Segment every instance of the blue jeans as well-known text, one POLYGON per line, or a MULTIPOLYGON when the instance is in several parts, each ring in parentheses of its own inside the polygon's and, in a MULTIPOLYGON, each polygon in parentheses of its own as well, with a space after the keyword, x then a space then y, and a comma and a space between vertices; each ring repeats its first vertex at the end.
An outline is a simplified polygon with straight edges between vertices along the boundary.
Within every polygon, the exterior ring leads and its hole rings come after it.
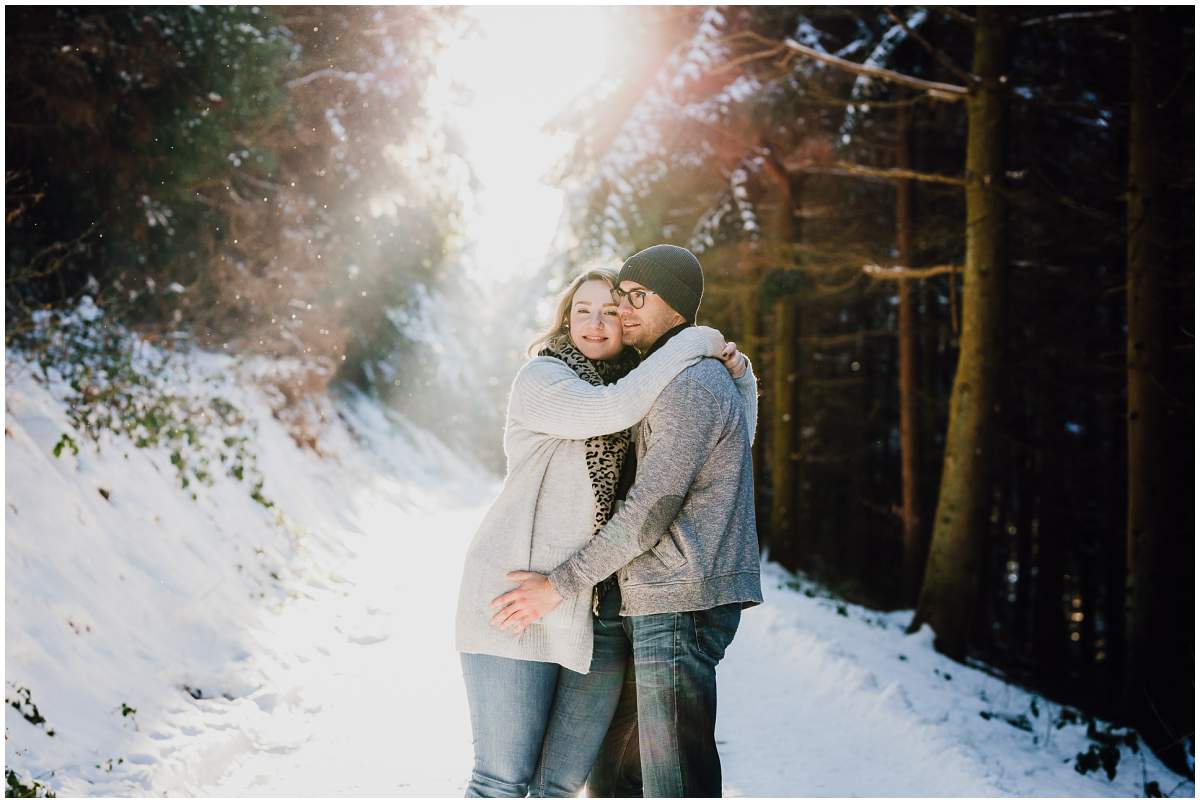
POLYGON ((619 594, 613 591, 602 601, 599 617, 593 617, 594 640, 591 670, 586 676, 550 663, 465 653, 461 656, 470 712, 475 757, 466 797, 573 797, 582 788, 592 767, 620 696, 628 651, 628 640, 621 626, 619 594))
POLYGON ((735 603, 706 610, 627 617, 623 623, 632 646, 632 671, 627 671, 621 700, 588 781, 589 795, 601 797, 721 797, 721 768, 715 741, 716 697, 715 669, 735 635, 741 616, 741 604, 735 603))

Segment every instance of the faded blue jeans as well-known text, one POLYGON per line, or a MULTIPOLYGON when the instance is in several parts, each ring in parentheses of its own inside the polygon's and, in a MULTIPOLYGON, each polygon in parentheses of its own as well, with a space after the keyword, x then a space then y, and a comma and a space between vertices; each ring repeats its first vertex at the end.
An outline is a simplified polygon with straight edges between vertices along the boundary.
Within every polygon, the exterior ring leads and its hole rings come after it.
POLYGON ((617 711, 587 782, 589 797, 721 797, 721 765, 714 737, 717 705, 715 669, 735 635, 742 614, 740 602, 706 610, 626 617, 622 622, 632 645, 632 656, 617 711))
POLYGON ((574 797, 586 781, 620 697, 629 645, 619 617, 620 595, 615 589, 601 601, 599 617, 593 616, 594 639, 591 672, 579 674, 555 664, 465 653, 461 656, 470 712, 475 757, 466 797, 574 797))

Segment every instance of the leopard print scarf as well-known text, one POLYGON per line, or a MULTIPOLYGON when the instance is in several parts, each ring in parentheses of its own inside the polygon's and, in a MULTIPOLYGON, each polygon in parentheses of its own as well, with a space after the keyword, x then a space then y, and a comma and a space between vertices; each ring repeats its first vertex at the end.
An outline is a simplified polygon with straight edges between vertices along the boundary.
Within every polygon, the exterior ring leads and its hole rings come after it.
MULTIPOLYGON (((630 444, 631 430, 588 438, 585 442, 585 461, 594 494, 594 518, 593 535, 601 529, 611 516, 622 465, 630 444)), ((582 379, 595 386, 615 382, 637 365, 639 359, 634 349, 626 348, 612 360, 594 361, 586 357, 572 344, 568 335, 563 334, 552 338, 538 354, 562 360, 582 379)))

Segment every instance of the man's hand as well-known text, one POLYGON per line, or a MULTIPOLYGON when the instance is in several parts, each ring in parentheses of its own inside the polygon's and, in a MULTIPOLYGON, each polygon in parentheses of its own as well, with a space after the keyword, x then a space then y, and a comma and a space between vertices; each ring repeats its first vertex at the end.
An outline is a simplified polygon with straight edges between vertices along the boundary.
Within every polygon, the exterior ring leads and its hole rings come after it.
POLYGON ((517 588, 498 597, 492 601, 491 608, 500 610, 491 618, 491 625, 498 627, 502 630, 511 629, 517 637, 531 624, 553 611, 563 601, 561 596, 545 575, 530 572, 514 571, 506 574, 506 579, 519 583, 517 588))
POLYGON ((747 358, 737 348, 736 343, 732 342, 727 342, 721 353, 720 358, 731 375, 735 379, 739 379, 744 375, 747 364, 747 358))

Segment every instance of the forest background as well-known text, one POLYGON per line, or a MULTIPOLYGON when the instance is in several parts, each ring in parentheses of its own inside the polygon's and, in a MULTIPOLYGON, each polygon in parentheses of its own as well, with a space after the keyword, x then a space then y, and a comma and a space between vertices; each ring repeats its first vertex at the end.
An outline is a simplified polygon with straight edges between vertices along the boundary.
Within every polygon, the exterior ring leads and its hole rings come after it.
MULTIPOLYGON (((914 625, 932 624, 940 650, 1113 721, 1131 724, 1170 766, 1189 775, 1194 764, 1194 8, 724 7, 629 8, 621 66, 563 110, 552 126, 575 143, 550 180, 567 193, 559 235, 542 265, 486 290, 471 275, 470 203, 478 182, 457 132, 429 94, 445 32, 463 24, 454 8, 6 7, 6 344, 72 369, 82 422, 159 431, 157 421, 120 404, 143 370, 121 353, 125 327, 165 347, 270 356, 276 413, 300 444, 319 452, 324 398, 354 388, 397 408, 497 470, 506 389, 545 299, 585 262, 620 259, 654 242, 679 242, 699 254, 707 276, 700 322, 719 327, 753 358, 763 391, 756 468, 760 540, 772 559, 810 573, 848 599, 885 609, 914 608, 914 625), (100 350, 68 332, 68 313, 86 296, 106 312, 100 350)), ((161 437, 188 443, 186 431, 162 430, 161 437)))

